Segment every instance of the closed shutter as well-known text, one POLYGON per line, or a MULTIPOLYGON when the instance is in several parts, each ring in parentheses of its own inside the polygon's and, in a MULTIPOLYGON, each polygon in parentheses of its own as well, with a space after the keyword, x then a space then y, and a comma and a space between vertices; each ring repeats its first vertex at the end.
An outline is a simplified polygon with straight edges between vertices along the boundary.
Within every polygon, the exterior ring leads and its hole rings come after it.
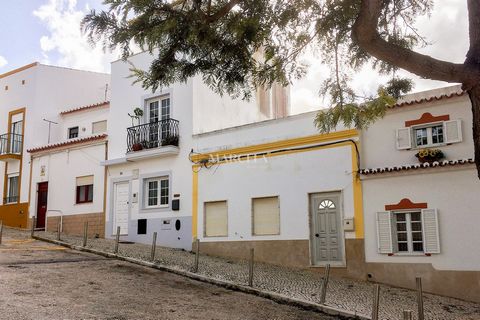
POLYGON ((267 198, 258 198, 252 199, 253 219, 253 235, 276 235, 280 234, 280 222, 279 197, 269 197, 267 198))
POLYGON ((105 120, 103 121, 93 122, 92 125, 92 133, 94 134, 103 133, 107 131, 107 121, 105 120))
POLYGON ((91 176, 87 176, 79 177, 76 178, 76 185, 79 186, 89 185, 93 185, 94 180, 94 176, 92 174, 91 176))
POLYGON ((398 150, 412 149, 412 139, 411 128, 407 127, 409 128, 401 128, 396 130, 396 145, 398 150))
POLYGON ((449 121, 444 121, 445 141, 447 143, 454 143, 461 142, 463 139, 462 135, 461 120, 453 120, 449 121))
POLYGON ((205 202, 205 237, 211 237, 228 236, 228 222, 227 201, 220 201, 216 202, 205 202))
POLYGON ((424 253, 440 253, 439 227, 438 226, 438 214, 436 209, 422 209, 422 221, 424 244, 424 253))
POLYGON ((385 212, 377 212, 376 223, 377 221, 377 234, 378 252, 385 254, 393 253, 392 227, 392 221, 391 212, 387 211, 385 212))

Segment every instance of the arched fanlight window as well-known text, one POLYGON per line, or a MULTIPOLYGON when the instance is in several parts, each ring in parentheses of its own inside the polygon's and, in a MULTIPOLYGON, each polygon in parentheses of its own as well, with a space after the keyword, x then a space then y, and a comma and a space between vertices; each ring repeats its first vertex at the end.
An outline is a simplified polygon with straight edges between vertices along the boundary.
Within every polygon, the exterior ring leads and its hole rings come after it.
POLYGON ((319 209, 335 209, 335 205, 333 201, 326 199, 322 201, 319 206, 319 209))

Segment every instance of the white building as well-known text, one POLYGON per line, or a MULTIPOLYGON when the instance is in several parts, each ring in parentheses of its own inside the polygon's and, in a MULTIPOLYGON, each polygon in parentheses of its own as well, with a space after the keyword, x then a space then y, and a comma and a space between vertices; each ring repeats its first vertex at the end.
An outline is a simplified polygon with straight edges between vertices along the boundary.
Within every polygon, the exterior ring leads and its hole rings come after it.
POLYGON ((264 121, 209 133, 194 135, 195 153, 193 171, 193 211, 194 237, 201 239, 201 252, 237 258, 247 258, 250 248, 255 248, 255 260, 297 267, 322 267, 328 264, 334 267, 334 273, 358 278, 356 266, 363 263, 363 225, 361 187, 358 177, 357 156, 358 131, 340 129, 329 134, 319 134, 313 123, 315 113, 311 112, 282 119, 264 121))
POLYGON ((371 280, 411 288, 415 287, 415 277, 421 276, 425 291, 480 302, 480 237, 478 233, 480 200, 480 184, 473 161, 473 146, 471 105, 467 94, 462 93, 459 87, 449 87, 417 94, 407 97, 388 112, 384 118, 362 133, 362 152, 361 160, 365 221, 365 253, 366 259, 365 272, 371 280), (432 164, 421 164, 415 155, 423 148, 441 149, 445 157, 432 164))
MULTIPOLYGON (((37 198, 35 185, 31 187, 32 170, 30 155, 26 150, 50 143, 54 143, 65 140, 63 127, 52 123, 50 130, 47 120, 59 123, 61 119, 59 113, 66 108, 74 106, 90 105, 104 100, 109 81, 109 75, 97 73, 43 65, 38 63, 34 63, 0 75, 0 133, 0 171, 4 173, 1 178, 0 189, 2 196, 0 208, 0 218, 6 225, 25 228, 30 224, 30 218, 36 216, 37 212, 35 201, 30 201, 37 198)), ((37 227, 44 228, 45 219, 41 217, 37 222, 37 227)), ((57 188, 61 193, 53 195, 57 197, 63 197, 65 189, 57 188)), ((53 199, 50 193, 47 199, 53 199)), ((55 170, 49 168, 50 174, 55 170)))
POLYGON ((37 219, 46 218, 45 226, 47 231, 56 231, 60 221, 62 232, 70 234, 82 235, 84 222, 88 222, 89 236, 104 237, 105 223, 104 204, 106 176, 105 169, 100 163, 106 160, 107 152, 107 122, 109 107, 108 101, 96 104, 76 108, 60 112, 59 126, 63 136, 60 141, 42 146, 37 146, 27 151, 31 154, 31 194, 38 195, 30 200, 30 212, 36 212, 37 219))
MULTIPOLYGON (((153 232, 157 232, 159 245, 190 249, 192 240, 192 167, 189 159, 193 134, 235 125, 258 121, 278 114, 267 108, 258 108, 255 101, 249 102, 222 97, 214 93, 197 77, 190 79, 185 84, 176 84, 153 93, 145 91, 140 84, 132 84, 130 64, 123 61, 114 61, 112 65, 112 88, 111 109, 108 122, 109 143, 108 158, 103 164, 108 167, 107 215, 106 220, 106 237, 112 237, 119 226, 122 239, 136 242, 151 243, 153 232), (129 116, 134 114, 134 108, 140 108, 144 114, 137 119, 129 116)), ((139 68, 148 69, 153 57, 147 53, 140 53, 129 58, 129 62, 139 68)), ((262 96, 270 104, 268 97, 262 96)))

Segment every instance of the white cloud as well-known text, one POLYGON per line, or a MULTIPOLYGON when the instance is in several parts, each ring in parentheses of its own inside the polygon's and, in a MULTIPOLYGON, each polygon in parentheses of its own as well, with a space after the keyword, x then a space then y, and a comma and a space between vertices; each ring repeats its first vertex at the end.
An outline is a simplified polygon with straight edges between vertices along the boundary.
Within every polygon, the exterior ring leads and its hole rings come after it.
MULTIPOLYGON (((431 17, 425 16, 419 18, 416 26, 421 34, 427 38, 431 45, 417 50, 421 53, 430 55, 436 58, 458 63, 463 62, 469 45, 468 32, 468 19, 466 2, 462 0, 436 0, 431 17)), ((291 89, 291 113, 297 113, 329 107, 327 99, 323 100, 319 95, 319 91, 321 84, 329 73, 328 68, 322 65, 321 59, 310 52, 306 52, 305 58, 310 65, 306 77, 294 83, 291 89)), ((389 76, 379 76, 371 67, 367 66, 354 75, 351 84, 358 94, 367 96, 375 93, 379 85, 388 81, 389 76)), ((423 79, 406 71, 400 70, 397 75, 409 77, 415 81, 414 91, 422 91, 449 85, 443 82, 423 79)))
POLYGON ((3 66, 7 65, 8 62, 7 61, 4 57, 0 55, 0 68, 5 67, 3 66))
POLYGON ((116 58, 117 54, 104 53, 101 45, 92 48, 88 42, 86 36, 82 34, 80 27, 80 23, 85 14, 89 11, 88 5, 83 9, 77 9, 77 0, 50 0, 32 13, 43 22, 50 33, 41 37, 40 42, 44 63, 52 63, 56 65, 88 70, 106 72, 110 70, 109 63, 116 58))

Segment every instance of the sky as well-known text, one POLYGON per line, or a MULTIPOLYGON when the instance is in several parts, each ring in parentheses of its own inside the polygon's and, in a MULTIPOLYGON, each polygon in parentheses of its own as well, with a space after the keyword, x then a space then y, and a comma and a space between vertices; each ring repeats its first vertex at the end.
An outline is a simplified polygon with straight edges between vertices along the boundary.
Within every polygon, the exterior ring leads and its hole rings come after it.
MULTIPOLYGON (((83 16, 92 9, 103 9, 102 0, 0 0, 0 74, 35 61, 47 64, 103 72, 110 72, 110 62, 118 58, 118 53, 104 52, 101 46, 91 47, 81 32, 79 24, 83 16)), ((421 17, 417 22, 416 26, 432 45, 419 49, 419 51, 437 58, 460 63, 464 60, 468 47, 468 26, 466 0, 434 0, 434 9, 430 17, 421 17)), ((291 88, 291 113, 297 113, 321 109, 329 104, 318 94, 319 86, 328 74, 328 70, 316 56, 310 54, 303 57, 309 64, 308 74, 301 80, 294 82, 291 88)), ((379 84, 389 79, 385 77, 380 77, 367 66, 353 77, 353 86, 357 92, 367 95, 375 92, 379 84)), ((448 85, 445 83, 421 79, 406 72, 400 74, 412 77, 415 81, 414 91, 421 91, 448 85)))

